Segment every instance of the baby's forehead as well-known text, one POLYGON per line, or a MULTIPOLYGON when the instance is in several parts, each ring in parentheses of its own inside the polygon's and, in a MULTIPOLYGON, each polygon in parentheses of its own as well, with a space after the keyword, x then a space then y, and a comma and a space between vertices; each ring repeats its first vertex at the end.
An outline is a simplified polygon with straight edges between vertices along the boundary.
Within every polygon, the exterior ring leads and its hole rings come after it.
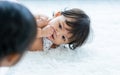
POLYGON ((73 17, 67 17, 63 16, 64 20, 66 20, 70 22, 76 21, 75 20, 75 18, 73 17))
POLYGON ((64 21, 64 26, 66 35, 69 42, 73 41, 72 40, 73 35, 72 30, 73 28, 65 22, 64 21))
POLYGON ((60 21, 60 23, 67 32, 69 32, 73 29, 72 28, 69 24, 68 22, 72 22, 73 20, 70 18, 66 18, 68 17, 61 16, 59 23, 60 21))

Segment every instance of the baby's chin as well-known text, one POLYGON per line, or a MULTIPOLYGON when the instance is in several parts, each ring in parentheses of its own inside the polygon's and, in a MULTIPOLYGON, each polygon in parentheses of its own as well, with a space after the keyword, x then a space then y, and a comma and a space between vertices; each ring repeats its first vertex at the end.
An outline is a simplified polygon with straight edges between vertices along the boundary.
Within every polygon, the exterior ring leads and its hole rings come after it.
POLYGON ((46 38, 48 39, 52 42, 54 43, 54 39, 50 36, 46 38))
POLYGON ((47 37, 49 40, 54 41, 55 39, 53 35, 53 33, 51 36, 47 37))

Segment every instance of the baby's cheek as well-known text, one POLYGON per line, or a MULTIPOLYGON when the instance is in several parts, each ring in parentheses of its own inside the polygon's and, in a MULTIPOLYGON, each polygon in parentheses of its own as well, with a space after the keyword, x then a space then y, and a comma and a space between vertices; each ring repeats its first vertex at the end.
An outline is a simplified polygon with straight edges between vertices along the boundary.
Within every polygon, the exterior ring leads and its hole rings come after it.
POLYGON ((62 40, 59 40, 58 43, 58 45, 60 45, 64 43, 62 40))

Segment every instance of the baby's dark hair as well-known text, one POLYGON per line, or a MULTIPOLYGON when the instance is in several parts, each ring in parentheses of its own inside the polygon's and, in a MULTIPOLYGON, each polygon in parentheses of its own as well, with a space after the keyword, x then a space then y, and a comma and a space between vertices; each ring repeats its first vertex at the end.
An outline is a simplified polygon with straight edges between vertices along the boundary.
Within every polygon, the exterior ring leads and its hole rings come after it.
POLYGON ((11 2, 4 1, 0 1, 0 60, 1 60, 7 56, 8 56, 12 54, 18 54, 22 55, 25 51, 27 47, 28 47, 35 37, 36 35, 36 22, 32 14, 31 13, 27 8, 20 4, 11 2))
POLYGON ((71 28, 70 33, 74 34, 71 36, 73 37, 68 38, 72 41, 69 43, 69 47, 70 49, 74 49, 79 46, 80 46, 85 42, 88 37, 90 30, 90 20, 88 15, 83 11, 77 8, 73 8, 73 9, 66 10, 61 12, 61 14, 67 18, 71 18, 73 20, 71 21, 66 20, 66 24, 70 26, 72 29, 71 28))

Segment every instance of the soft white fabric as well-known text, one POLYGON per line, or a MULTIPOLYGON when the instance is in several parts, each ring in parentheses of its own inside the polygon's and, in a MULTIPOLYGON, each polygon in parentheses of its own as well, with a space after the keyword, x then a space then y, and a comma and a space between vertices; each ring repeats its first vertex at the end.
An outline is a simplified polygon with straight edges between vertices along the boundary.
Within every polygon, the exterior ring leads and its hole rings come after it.
POLYGON ((32 10, 32 11, 37 12, 44 12, 44 14, 49 14, 51 15, 54 11, 59 9, 63 9, 68 6, 72 8, 74 7, 83 9, 90 17, 91 19, 91 25, 93 29, 94 33, 93 40, 91 43, 87 43, 80 48, 77 48, 77 49, 73 51, 68 49, 69 48, 58 47, 60 48, 52 49, 47 51, 39 52, 27 52, 23 58, 17 65, 13 67, 9 70, 7 75, 53 75, 120 75, 120 29, 120 4, 119 6, 120 2, 117 0, 110 0, 104 1, 106 0, 101 0, 98 2, 94 0, 93 1, 89 0, 87 1, 89 2, 83 2, 87 0, 62 0, 43 0, 39 2, 30 1, 25 1, 21 2, 24 4, 32 10))
POLYGON ((43 38, 43 50, 46 51, 50 49, 53 43, 48 39, 47 38, 43 38))

